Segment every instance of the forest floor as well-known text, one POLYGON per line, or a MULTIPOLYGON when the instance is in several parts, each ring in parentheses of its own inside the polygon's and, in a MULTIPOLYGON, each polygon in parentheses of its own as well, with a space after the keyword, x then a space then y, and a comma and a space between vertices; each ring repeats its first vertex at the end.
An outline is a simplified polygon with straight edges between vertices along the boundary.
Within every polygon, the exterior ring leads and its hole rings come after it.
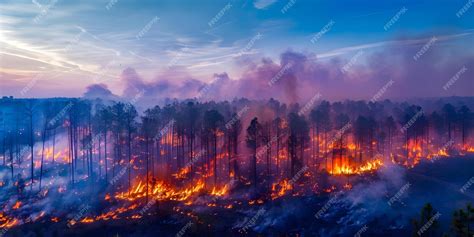
POLYGON ((413 231, 411 221, 419 216, 420 211, 426 203, 431 203, 435 210, 440 212, 440 230, 448 234, 453 211, 474 202, 474 187, 469 187, 461 193, 461 189, 474 175, 474 155, 462 157, 444 158, 434 162, 426 161, 411 169, 395 166, 383 168, 375 174, 351 180, 352 189, 331 193, 297 196, 287 195, 278 199, 250 205, 248 200, 214 200, 215 206, 211 206, 207 203, 184 205, 174 202, 158 202, 151 207, 145 217, 140 219, 126 219, 102 221, 96 221, 92 223, 79 223, 69 227, 64 219, 56 223, 46 218, 38 221, 17 226, 7 231, 4 236, 26 237, 85 236, 91 237, 148 236, 354 236, 357 232, 369 236, 409 236, 413 231))

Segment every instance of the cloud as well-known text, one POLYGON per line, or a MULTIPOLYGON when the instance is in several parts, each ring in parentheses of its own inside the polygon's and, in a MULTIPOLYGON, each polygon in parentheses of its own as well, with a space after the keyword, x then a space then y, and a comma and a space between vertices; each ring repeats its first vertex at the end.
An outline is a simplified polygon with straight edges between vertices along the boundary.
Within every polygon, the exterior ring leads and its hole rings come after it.
POLYGON ((268 7, 278 1, 276 0, 255 0, 254 3, 254 7, 258 9, 264 9, 268 7))

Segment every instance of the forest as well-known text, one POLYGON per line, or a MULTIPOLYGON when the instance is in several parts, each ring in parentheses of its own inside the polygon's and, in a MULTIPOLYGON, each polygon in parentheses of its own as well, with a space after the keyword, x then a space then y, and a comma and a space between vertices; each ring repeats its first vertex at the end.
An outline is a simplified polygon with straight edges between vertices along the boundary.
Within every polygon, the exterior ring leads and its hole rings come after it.
MULTIPOLYGON (((435 161, 474 152, 472 132, 473 121, 472 100, 459 98, 450 102, 439 101, 423 101, 418 104, 393 102, 388 100, 377 102, 351 101, 335 102, 312 100, 305 104, 285 104, 273 99, 262 101, 239 99, 221 102, 188 100, 172 102, 147 108, 141 105, 127 102, 83 99, 24 99, 2 98, 0 102, 1 131, 0 136, 1 188, 5 205, 0 213, 1 227, 11 227, 47 217, 56 222, 65 219, 71 224, 126 218, 140 219, 158 202, 174 201, 191 207, 201 195, 212 198, 205 204, 209 207, 215 206, 216 198, 241 199, 243 193, 249 205, 258 204, 288 196, 299 196, 311 194, 325 194, 342 190, 350 190, 359 177, 369 176, 385 165, 394 164, 409 169, 424 161, 435 161), (33 212, 34 207, 27 202, 39 202, 48 196, 72 191, 76 195, 81 196, 80 192, 98 194, 104 202, 94 207, 96 214, 75 216, 63 210, 44 210, 33 212), (127 206, 117 207, 119 202, 132 203, 127 206), (130 211, 140 209, 133 216, 130 211)), ((231 209, 235 204, 226 203, 224 207, 231 209)))

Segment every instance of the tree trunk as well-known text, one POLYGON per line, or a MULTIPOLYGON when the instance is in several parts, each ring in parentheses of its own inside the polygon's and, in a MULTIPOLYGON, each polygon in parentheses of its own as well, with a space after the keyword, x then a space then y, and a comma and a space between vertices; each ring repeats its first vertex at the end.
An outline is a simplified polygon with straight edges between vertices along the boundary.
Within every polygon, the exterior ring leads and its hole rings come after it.
POLYGON ((41 157, 40 172, 39 189, 41 192, 42 178, 43 172, 44 156, 45 143, 46 133, 46 122, 45 124, 42 136, 42 152, 41 157))
POLYGON ((33 125, 33 121, 32 112, 31 110, 30 119, 30 143, 31 161, 31 184, 30 189, 31 191, 33 186, 34 180, 34 140, 33 135, 34 137, 33 125))
POLYGON ((149 152, 149 139, 147 134, 145 141, 146 151, 146 203, 148 203, 149 185, 149 152))
POLYGON ((108 164, 107 159, 107 130, 105 130, 104 135, 104 155, 105 171, 105 181, 107 184, 108 180, 108 167, 107 162, 108 164))
POLYGON ((214 162, 214 185, 217 186, 217 135, 214 133, 214 162))
POLYGON ((128 132, 128 169, 128 181, 129 191, 131 187, 131 155, 131 128, 129 125, 128 132))

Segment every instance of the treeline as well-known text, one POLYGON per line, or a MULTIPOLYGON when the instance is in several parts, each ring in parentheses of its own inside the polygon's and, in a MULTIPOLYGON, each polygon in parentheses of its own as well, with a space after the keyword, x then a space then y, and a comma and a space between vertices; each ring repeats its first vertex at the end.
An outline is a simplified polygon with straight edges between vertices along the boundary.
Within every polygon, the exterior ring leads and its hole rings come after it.
POLYGON ((40 189, 46 164, 53 165, 57 163, 54 156, 59 150, 66 151, 71 185, 83 176, 92 181, 109 182, 126 179, 129 187, 136 176, 145 177, 147 184, 158 179, 171 181, 204 177, 211 184, 226 182, 232 178, 239 178, 256 186, 273 180, 292 177, 305 167, 317 172, 330 172, 338 165, 348 161, 352 165, 361 165, 379 155, 392 157, 394 161, 402 163, 444 148, 463 150, 469 149, 472 140, 470 136, 474 117, 469 106, 460 102, 455 106, 449 103, 425 110, 421 106, 387 101, 378 102, 348 101, 331 103, 327 101, 311 101, 312 104, 285 104, 273 99, 266 101, 252 101, 245 99, 220 102, 197 102, 192 100, 178 101, 162 106, 156 106, 139 112, 133 104, 121 102, 106 102, 101 100, 69 99, 1 99, 1 119, 0 150, 4 166, 10 169, 12 180, 17 179, 15 170, 28 165, 31 183, 39 183, 40 189), (53 157, 47 157, 44 149, 52 149, 53 157), (39 167, 35 167, 35 162, 39 162, 39 167))

